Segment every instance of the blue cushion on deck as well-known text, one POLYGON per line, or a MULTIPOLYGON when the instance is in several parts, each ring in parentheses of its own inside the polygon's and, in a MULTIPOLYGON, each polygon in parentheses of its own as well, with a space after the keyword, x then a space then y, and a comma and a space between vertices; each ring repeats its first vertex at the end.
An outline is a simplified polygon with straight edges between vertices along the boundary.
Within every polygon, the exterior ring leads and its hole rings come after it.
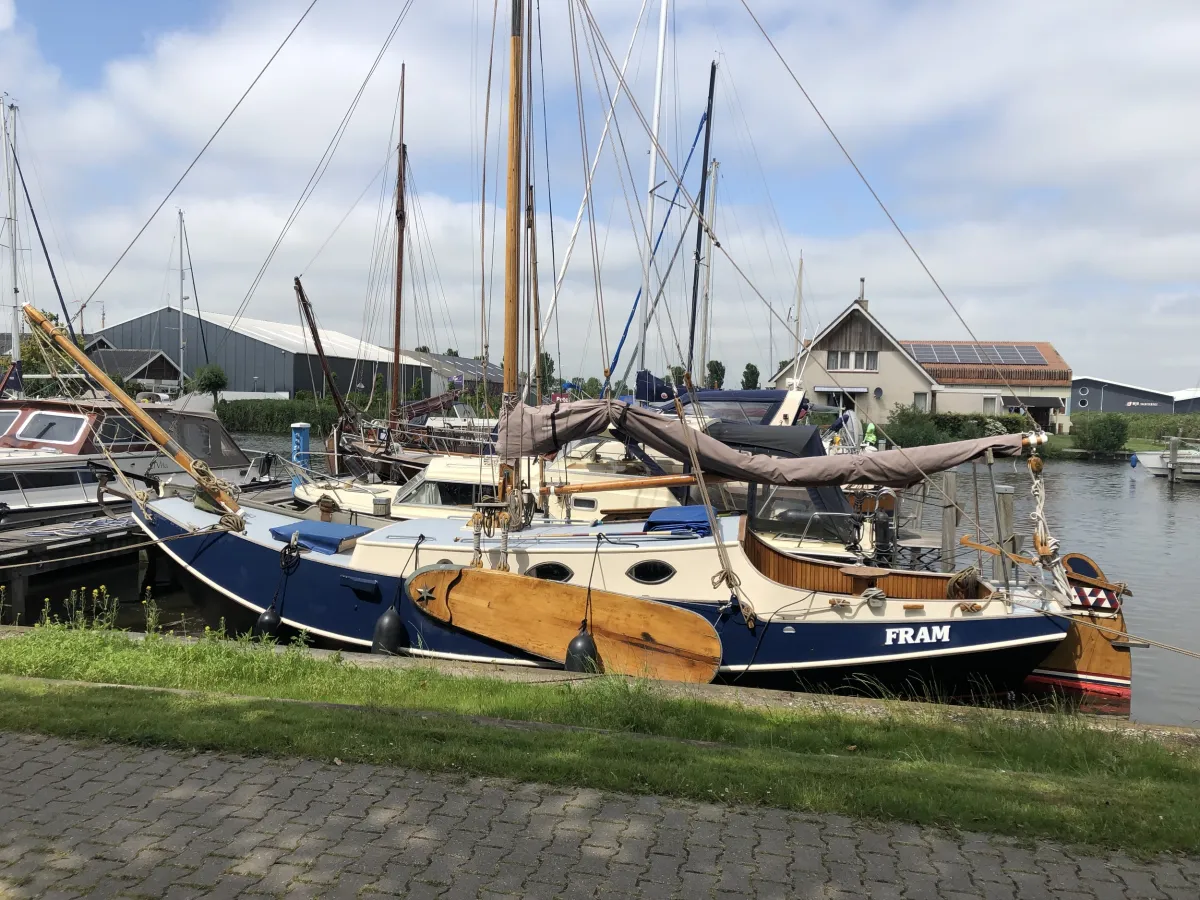
POLYGON ((661 508, 651 512, 644 526, 644 532, 691 533, 701 537, 711 536, 712 532, 704 506, 699 505, 661 508))
POLYGON ((299 533, 298 545, 307 549, 324 554, 335 554, 344 541, 357 538, 373 530, 369 527, 317 521, 304 520, 275 527, 270 530, 272 537, 281 542, 290 543, 293 533, 299 533))

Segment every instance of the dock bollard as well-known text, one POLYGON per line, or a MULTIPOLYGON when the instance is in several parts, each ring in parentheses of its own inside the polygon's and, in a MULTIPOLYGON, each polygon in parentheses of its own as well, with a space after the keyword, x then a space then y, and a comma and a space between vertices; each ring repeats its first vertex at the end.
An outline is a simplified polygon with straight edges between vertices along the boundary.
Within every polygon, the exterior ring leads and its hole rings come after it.
MULTIPOLYGON (((291 462, 307 470, 310 466, 310 433, 311 427, 309 423, 300 422, 291 424, 291 462)), ((293 491, 300 485, 302 480, 296 473, 292 478, 292 485, 293 491)))

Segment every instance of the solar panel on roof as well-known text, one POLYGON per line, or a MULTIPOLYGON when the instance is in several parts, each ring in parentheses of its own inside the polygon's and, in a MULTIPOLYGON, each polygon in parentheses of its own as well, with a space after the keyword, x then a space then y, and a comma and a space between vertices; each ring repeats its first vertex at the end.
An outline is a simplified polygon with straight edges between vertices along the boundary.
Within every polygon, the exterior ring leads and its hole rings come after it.
POLYGON ((1037 347, 1030 345, 1020 345, 1015 348, 1022 359, 1022 362, 1028 365, 1048 365, 1047 361, 1042 353, 1037 347))

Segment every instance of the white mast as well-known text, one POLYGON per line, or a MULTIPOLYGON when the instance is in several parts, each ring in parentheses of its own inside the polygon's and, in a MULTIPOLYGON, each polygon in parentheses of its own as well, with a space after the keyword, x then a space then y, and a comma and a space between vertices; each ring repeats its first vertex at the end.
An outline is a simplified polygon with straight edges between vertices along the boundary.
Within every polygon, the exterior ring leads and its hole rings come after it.
POLYGON ((651 133, 646 220, 646 238, 641 308, 638 371, 646 368, 646 353, 649 325, 649 310, 653 294, 651 288, 651 274, 655 235, 654 212, 657 182, 658 138, 661 115, 661 107, 667 26, 668 0, 661 0, 653 109, 651 123, 651 133))
POLYGON ((9 205, 9 234, 12 302, 11 317, 11 332, 12 338, 11 359, 14 364, 20 362, 20 302, 18 280, 18 259, 19 255, 17 226, 16 165, 13 151, 16 141, 16 119, 18 107, 11 102, 6 105, 3 125, 5 148, 6 180, 9 205))
POLYGON ((795 314, 794 359, 798 360, 801 350, 801 320, 803 296, 802 280, 803 278, 803 254, 801 249, 799 261, 797 280, 795 314))
POLYGON ((178 211, 179 227, 179 270, 180 278, 179 301, 179 371, 180 377, 179 392, 182 396, 184 389, 184 359, 185 343, 184 328, 185 320, 184 316, 185 294, 184 243, 183 231, 184 227, 183 212, 181 207, 178 211))
POLYGON ((705 282, 702 300, 700 352, 698 371, 703 382, 707 377, 707 368, 711 322, 711 294, 713 263, 713 234, 719 161, 713 158, 710 172, 711 192, 706 216, 710 227, 706 230, 706 246, 704 257, 706 263, 705 282))

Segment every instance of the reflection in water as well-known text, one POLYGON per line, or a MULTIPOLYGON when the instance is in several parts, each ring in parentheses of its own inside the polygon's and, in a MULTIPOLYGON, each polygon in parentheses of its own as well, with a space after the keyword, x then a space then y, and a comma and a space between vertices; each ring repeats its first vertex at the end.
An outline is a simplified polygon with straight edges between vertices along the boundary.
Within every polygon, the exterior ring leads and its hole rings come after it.
MULTIPOLYGON (((1200 484, 1169 485, 1125 464, 1049 461, 1045 470, 1048 520, 1064 551, 1084 553, 1096 561, 1110 580, 1128 583, 1133 593, 1124 606, 1128 627, 1136 635, 1200 651, 1200 598, 1192 595, 1200 580, 1200 484)), ((1200 725, 1200 660, 1152 648, 1133 650, 1133 718, 1147 723, 1200 725)), ((1003 460, 995 464, 996 483, 1014 486, 1016 531, 1027 535, 1033 530, 1029 518, 1032 507, 1027 470, 1023 461, 1003 460)), ((182 590, 160 589, 157 594, 165 623, 196 616, 182 590)), ((960 468, 958 501, 965 511, 959 534, 973 533, 974 494, 970 465, 960 468)), ((289 444, 287 437, 240 435, 235 438, 246 450, 270 450, 286 455, 289 444)), ((984 532, 994 532, 995 521, 985 466, 979 463, 980 515, 984 532)), ((964 566, 975 554, 964 550, 959 562, 964 566)), ((129 592, 121 591, 122 599, 134 597, 137 589, 131 583, 129 592)))

